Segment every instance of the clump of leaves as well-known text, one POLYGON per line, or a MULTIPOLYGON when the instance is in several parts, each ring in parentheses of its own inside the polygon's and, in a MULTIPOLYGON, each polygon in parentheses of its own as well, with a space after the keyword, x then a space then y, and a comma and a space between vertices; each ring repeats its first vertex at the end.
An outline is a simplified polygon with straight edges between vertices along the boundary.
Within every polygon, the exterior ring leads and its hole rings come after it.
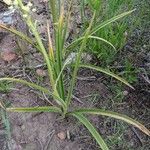
MULTIPOLYGON (((103 66, 113 65, 111 64, 116 60, 119 53, 122 49, 126 43, 128 38, 130 34, 133 29, 137 24, 137 20, 138 22, 140 18, 135 18, 132 14, 132 19, 131 21, 131 17, 113 22, 113 23, 108 25, 102 30, 97 31, 95 35, 99 37, 101 37, 112 43, 115 47, 117 49, 114 49, 110 46, 107 44, 102 43, 101 41, 96 41, 98 40, 94 39, 89 40, 88 45, 88 51, 93 53, 92 54, 100 61, 103 66), (134 23, 133 21, 134 19, 134 23)), ((101 5, 98 10, 97 13, 96 18, 94 23, 96 27, 99 23, 100 23, 107 19, 112 17, 119 13, 123 10, 133 9, 134 5, 135 5, 133 1, 131 0, 125 0, 127 1, 121 0, 99 0, 99 2, 101 5)), ((87 22, 89 21, 88 16, 86 20, 86 14, 83 19, 88 21, 87 22)), ((89 1, 91 0, 87 0, 85 1, 89 1)), ((84 1, 86 0, 82 0, 84 1)))
POLYGON ((145 127, 137 121, 126 116, 115 112, 94 108, 75 108, 71 111, 69 110, 72 100, 73 90, 75 86, 76 80, 77 75, 79 68, 83 68, 92 69, 101 72, 114 78, 120 81, 130 87, 133 88, 128 82, 117 75, 113 73, 106 69, 97 66, 93 66, 89 64, 82 64, 81 60, 81 56, 86 46, 88 39, 93 38, 104 42, 110 45, 115 48, 111 43, 104 39, 99 37, 93 36, 96 32, 102 29, 106 26, 127 15, 133 12, 134 10, 123 13, 116 16, 108 20, 107 20, 93 28, 93 23, 95 18, 97 6, 95 5, 99 5, 98 0, 95 0, 95 4, 93 1, 89 1, 93 10, 93 15, 90 22, 88 27, 80 38, 76 39, 65 48, 65 42, 67 31, 68 24, 70 19, 71 7, 71 1, 69 6, 65 18, 64 4, 64 0, 58 3, 54 0, 49 0, 49 7, 50 5, 53 21, 55 46, 53 46, 51 37, 50 32, 49 24, 47 22, 48 46, 47 50, 44 46, 40 36, 36 27, 36 23, 31 16, 31 10, 34 9, 31 2, 25 5, 21 0, 15 0, 10 3, 15 7, 21 12, 24 19, 30 30, 34 35, 36 42, 36 44, 26 35, 18 31, 13 28, 8 28, 4 25, 0 25, 0 27, 9 31, 17 35, 35 47, 43 56, 47 67, 50 84, 50 88, 46 88, 36 84, 37 83, 32 83, 25 80, 13 78, 0 78, 0 81, 8 81, 21 83, 36 89, 40 91, 50 95, 56 103, 56 106, 34 107, 19 108, 15 107, 7 107, 3 106, 4 109, 9 112, 51 112, 60 114, 64 117, 68 116, 72 116, 78 119, 89 131, 103 150, 107 150, 109 149, 107 145, 101 136, 96 129, 85 116, 85 114, 100 115, 115 118, 126 122, 138 128, 146 134, 150 136, 150 131, 145 127), (72 78, 69 85, 69 89, 65 90, 64 83, 64 69, 70 66, 71 62, 73 62, 73 65, 71 65, 73 68, 72 78), (66 54, 71 53, 73 47, 77 46, 81 46, 76 53, 75 61, 72 60, 72 58, 67 58, 66 54))
POLYGON ((6 82, 8 81, 2 81, 4 82, 0 82, 0 92, 6 93, 10 91, 11 87, 10 83, 6 82))

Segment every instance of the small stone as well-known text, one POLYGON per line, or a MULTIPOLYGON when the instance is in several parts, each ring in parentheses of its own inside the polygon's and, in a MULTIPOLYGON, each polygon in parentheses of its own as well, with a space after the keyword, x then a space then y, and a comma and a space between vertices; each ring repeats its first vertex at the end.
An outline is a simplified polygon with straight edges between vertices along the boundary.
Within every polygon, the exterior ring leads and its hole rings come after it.
POLYGON ((66 133, 63 131, 62 131, 57 134, 57 135, 60 140, 65 140, 66 138, 66 133))
POLYGON ((126 96, 128 95, 128 91, 123 91, 123 95, 126 96))
POLYGON ((1 53, 1 57, 4 61, 9 62, 10 62, 16 59, 17 57, 16 53, 11 51, 6 51, 1 53))
POLYGON ((46 76, 46 72, 42 69, 37 69, 36 71, 37 75, 41 76, 42 77, 46 76))
POLYGON ((25 126, 23 124, 21 127, 22 130, 25 130, 25 126))
POLYGON ((128 32, 126 30, 124 33, 125 38, 126 37, 128 36, 128 32))
POLYGON ((71 140, 70 139, 70 133, 68 129, 67 131, 67 139, 71 140))

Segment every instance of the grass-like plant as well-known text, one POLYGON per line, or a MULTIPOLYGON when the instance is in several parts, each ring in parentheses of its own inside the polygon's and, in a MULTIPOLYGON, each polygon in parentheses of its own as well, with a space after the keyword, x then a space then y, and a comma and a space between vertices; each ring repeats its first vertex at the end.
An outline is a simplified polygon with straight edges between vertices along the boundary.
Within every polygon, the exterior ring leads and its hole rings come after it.
MULTIPOLYGON (((107 66, 112 65, 112 64, 116 59, 119 53, 125 45, 127 41, 127 36, 128 38, 130 34, 133 29, 137 25, 137 21, 141 20, 138 18, 135 19, 135 15, 132 15, 132 21, 128 16, 128 18, 117 21, 112 24, 107 25, 107 27, 105 27, 105 30, 101 30, 97 31, 95 35, 99 37, 101 37, 107 40, 113 44, 116 48, 117 49, 114 49, 108 45, 98 41, 94 39, 89 40, 88 45, 88 51, 93 53, 92 54, 100 61, 103 66, 107 66)), ((119 13, 123 10, 128 10, 133 9, 134 5, 134 0, 125 0, 127 1, 121 0, 100 0, 101 4, 101 6, 99 10, 98 9, 97 14, 94 25, 96 26, 104 20, 106 20, 111 17, 112 17, 119 13)), ((86 19, 87 21, 89 20, 87 19, 86 19)))
POLYGON ((34 10, 32 3, 24 4, 22 0, 16 0, 12 1, 9 1, 9 4, 21 11, 24 20, 33 34, 35 38, 35 42, 29 37, 23 33, 18 31, 13 28, 9 28, 1 24, 0 27, 9 31, 23 39, 27 42, 32 45, 42 54, 47 67, 50 84, 50 88, 46 88, 31 82, 25 80, 13 78, 6 77, 4 78, 0 78, 1 82, 5 81, 18 82, 33 88, 51 96, 56 104, 55 106, 31 107, 25 107, 21 108, 15 107, 6 107, 2 104, 0 105, 5 111, 10 112, 49 112, 61 114, 64 118, 68 116, 72 116, 76 118, 85 126, 95 139, 99 145, 101 149, 105 150, 109 149, 107 145, 101 136, 96 129, 85 116, 87 114, 96 115, 100 115, 110 117, 124 121, 136 127, 146 134, 150 136, 150 131, 145 127, 137 121, 126 116, 118 113, 101 109, 93 108, 74 108, 74 107, 70 110, 72 99, 73 91, 75 86, 77 74, 79 69, 82 68, 92 69, 110 76, 120 81, 130 87, 133 88, 128 82, 117 75, 113 73, 106 69, 88 64, 82 64, 81 57, 82 54, 85 49, 88 39, 93 38, 104 42, 115 48, 111 43, 104 39, 99 37, 94 36, 97 31, 102 30, 106 26, 116 21, 121 18, 126 16, 133 12, 134 10, 123 13, 105 21, 97 26, 93 28, 93 23, 95 18, 96 12, 100 5, 99 0, 94 1, 90 0, 89 1, 93 10, 93 15, 90 22, 88 27, 83 34, 79 39, 75 39, 72 43, 65 47, 65 41, 67 33, 67 29, 69 22, 71 10, 71 2, 70 2, 66 15, 64 9, 64 1, 49 0, 49 4, 53 20, 54 35, 53 36, 54 40, 51 39, 49 24, 47 23, 48 48, 44 47, 43 43, 36 27, 36 23, 31 16, 31 11, 34 10), (71 66, 73 69, 72 77, 68 88, 64 86, 64 78, 63 80, 64 69, 69 66, 71 62, 73 63, 71 66), (67 57, 72 51, 71 49, 77 45, 81 47, 78 50, 74 61, 72 61, 72 58, 67 57), (54 44, 51 42, 54 41, 54 44))

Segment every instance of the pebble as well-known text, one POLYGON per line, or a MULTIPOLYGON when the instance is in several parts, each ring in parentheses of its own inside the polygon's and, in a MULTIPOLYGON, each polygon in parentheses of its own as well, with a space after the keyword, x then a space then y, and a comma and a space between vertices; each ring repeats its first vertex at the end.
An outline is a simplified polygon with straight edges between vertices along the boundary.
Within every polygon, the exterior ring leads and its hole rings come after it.
POLYGON ((126 96, 128 95, 128 91, 123 91, 123 95, 126 96))
POLYGON ((37 69, 36 71, 37 75, 42 76, 40 77, 45 77, 46 76, 46 72, 42 69, 37 69))
POLYGON ((26 126, 25 128, 25 125, 22 125, 21 128, 23 130, 25 130, 26 126))
POLYGON ((65 140, 66 138, 66 133, 63 131, 62 131, 58 133, 57 136, 60 140, 65 140))
POLYGON ((9 62, 10 62, 16 59, 17 57, 16 53, 12 51, 5 51, 1 53, 1 57, 4 61, 9 62))

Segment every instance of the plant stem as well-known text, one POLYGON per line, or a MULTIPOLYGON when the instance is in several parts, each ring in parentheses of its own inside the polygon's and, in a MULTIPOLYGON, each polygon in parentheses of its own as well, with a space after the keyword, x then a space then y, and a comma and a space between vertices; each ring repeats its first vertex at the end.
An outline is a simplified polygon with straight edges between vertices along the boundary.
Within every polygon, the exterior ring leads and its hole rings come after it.
MULTIPOLYGON (((96 12, 94 12, 94 13, 88 28, 87 27, 87 31, 85 33, 85 38, 84 38, 80 48, 77 56, 74 70, 73 75, 71 82, 71 84, 69 88, 70 88, 68 92, 67 98, 66 101, 67 108, 68 108, 71 102, 71 101, 73 90, 75 83, 78 70, 81 58, 81 55, 86 45, 87 40, 90 33, 90 30, 92 26, 95 16, 96 12)), ((67 113, 67 110, 66 111, 67 113)))
MULTIPOLYGON (((63 47, 63 43, 62 45, 63 39, 63 28, 64 12, 64 3, 62 3, 62 8, 61 6, 60 14, 57 27, 56 28, 55 35, 56 39, 55 37, 56 42, 55 40, 56 44, 56 55, 57 65, 56 63, 57 69, 57 75, 59 75, 61 71, 62 67, 63 57, 62 53, 63 47)), ((64 92, 64 88, 63 77, 61 73, 60 80, 58 82, 58 90, 61 98, 64 99, 65 99, 64 92)))
MULTIPOLYGON (((53 67, 51 66, 51 62, 46 50, 43 44, 39 34, 30 16, 28 16, 25 20, 27 24, 33 33, 37 42, 39 46, 40 51, 43 55, 48 69, 48 74, 50 79, 50 83, 55 96, 54 95, 54 100, 56 97, 60 97, 58 92, 55 88, 55 82, 53 74, 54 73, 53 71, 53 67)), ((23 13, 24 14, 28 13, 23 9, 24 7, 23 2, 22 4, 22 0, 18 0, 18 3, 20 8, 23 13)), ((63 104, 62 108, 63 107, 64 110, 65 108, 65 107, 63 104)), ((54 15, 54 20, 55 18, 55 13, 54 15)), ((54 2, 53 0, 50 2, 54 2)), ((52 4, 55 5, 55 3, 52 4)), ((62 106, 62 102, 61 104, 62 106)))
POLYGON ((57 16, 56 11, 56 0, 49 0, 50 7, 52 12, 53 20, 54 25, 55 24, 57 20, 56 14, 57 16))

